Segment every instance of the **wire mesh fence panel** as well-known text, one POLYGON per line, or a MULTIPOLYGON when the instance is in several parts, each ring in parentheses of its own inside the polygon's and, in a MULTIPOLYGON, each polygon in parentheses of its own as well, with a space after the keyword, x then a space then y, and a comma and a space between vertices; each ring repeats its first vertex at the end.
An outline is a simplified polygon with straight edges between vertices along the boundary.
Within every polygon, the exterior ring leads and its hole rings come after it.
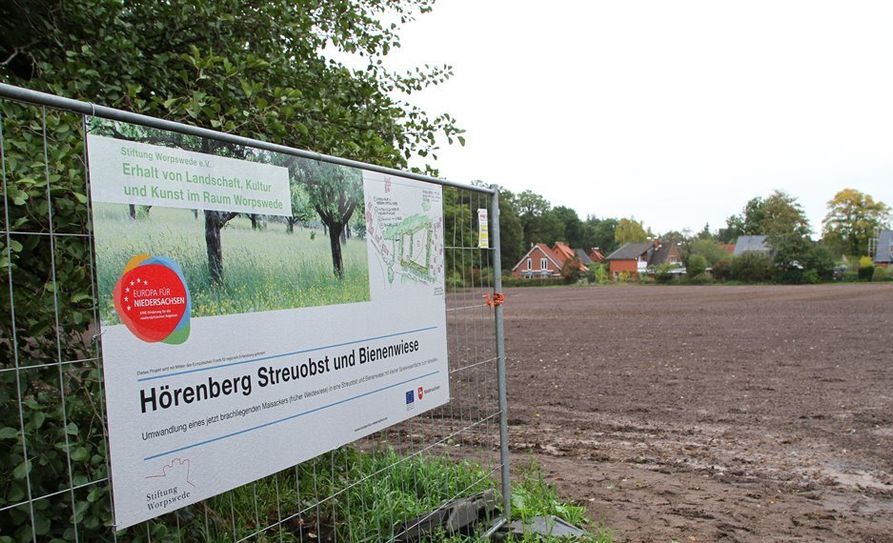
MULTIPOLYGON (((123 530, 114 527, 105 387, 99 325, 101 312, 92 213, 101 212, 91 207, 86 139, 92 106, 80 103, 62 107, 36 94, 11 98, 6 85, 0 96, 0 169, 4 197, 0 228, 0 272, 4 276, 0 331, 0 541, 347 541, 438 540, 448 534, 436 528, 436 510, 452 501, 491 490, 499 494, 507 457, 499 439, 506 420, 499 376, 500 352, 492 294, 498 290, 498 248, 479 248, 479 210, 490 210, 490 230, 498 228, 493 191, 483 187, 442 186, 446 330, 449 366, 449 403, 273 474, 123 530)), ((497 507, 476 525, 478 532, 490 528, 501 516, 497 507)), ((251 229, 264 217, 238 217, 229 227, 251 229)), ((131 218, 162 211, 130 207, 131 218)), ((267 445, 259 438, 255 445, 260 450, 267 445)), ((296 434, 295 440, 315 437, 296 434)))

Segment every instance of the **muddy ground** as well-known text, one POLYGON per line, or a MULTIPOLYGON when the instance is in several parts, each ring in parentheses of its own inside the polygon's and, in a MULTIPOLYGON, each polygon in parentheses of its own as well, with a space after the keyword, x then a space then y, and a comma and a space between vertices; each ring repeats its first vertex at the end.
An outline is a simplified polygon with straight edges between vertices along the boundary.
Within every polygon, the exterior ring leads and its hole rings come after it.
POLYGON ((540 463, 563 495, 587 506, 591 516, 614 530, 617 541, 840 541, 893 542, 893 284, 850 284, 817 286, 708 286, 692 287, 626 286, 591 288, 524 288, 507 290, 506 317, 512 462, 516 471, 530 458, 540 463))

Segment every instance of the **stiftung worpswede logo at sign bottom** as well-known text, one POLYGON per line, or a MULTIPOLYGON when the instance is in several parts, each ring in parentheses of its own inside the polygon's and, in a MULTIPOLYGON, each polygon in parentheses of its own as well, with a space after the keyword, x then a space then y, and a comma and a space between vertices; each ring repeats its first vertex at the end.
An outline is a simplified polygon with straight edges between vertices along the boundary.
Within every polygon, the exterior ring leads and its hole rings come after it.
POLYGON ((141 254, 130 259, 113 290, 113 299, 116 311, 124 325, 137 337, 146 342, 161 342, 171 344, 182 344, 188 339, 190 328, 191 298, 181 269, 173 260, 164 257, 141 254))

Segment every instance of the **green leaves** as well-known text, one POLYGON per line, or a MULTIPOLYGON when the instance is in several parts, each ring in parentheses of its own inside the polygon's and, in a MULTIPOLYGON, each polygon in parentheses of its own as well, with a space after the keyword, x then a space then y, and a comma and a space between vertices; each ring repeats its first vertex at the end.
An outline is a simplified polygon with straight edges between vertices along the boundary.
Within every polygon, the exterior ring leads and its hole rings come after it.
POLYGON ((31 466, 30 462, 23 461, 14 468, 13 473, 13 477, 16 479, 24 479, 31 470, 31 466))
MULTIPOLYGON (((75 0, 68 2, 35 1, 15 6, 0 23, 4 42, 23 49, 17 61, 0 66, 1 81, 64 96, 297 147, 403 168, 413 156, 436 156, 440 140, 465 141, 453 117, 429 115, 400 97, 446 80, 453 73, 449 66, 427 67, 399 75, 383 69, 382 57, 399 44, 397 19, 406 22, 431 8, 432 0, 325 2, 262 2, 246 7, 234 2, 203 1, 172 3, 143 0, 75 0), (373 69, 355 70, 331 59, 330 47, 366 57, 373 69)), ((65 365, 61 379, 56 367, 44 371, 38 364, 58 360, 57 343, 63 360, 91 360, 96 354, 91 340, 93 315, 87 194, 82 117, 48 109, 45 128, 42 109, 1 101, 10 231, 18 231, 0 253, 0 271, 14 270, 15 325, 22 363, 30 366, 21 376, 22 394, 19 398, 16 372, 0 373, 0 456, 0 465, 10 466, 0 478, 0 508, 26 499, 25 478, 29 473, 33 495, 55 494, 72 483, 86 487, 75 495, 73 506, 42 499, 48 508, 37 511, 34 528, 45 539, 70 537, 56 530, 78 521, 82 541, 103 540, 110 515, 107 483, 88 485, 106 478, 99 368, 89 362, 65 365), (54 232, 66 234, 49 243, 51 207, 54 232), (24 408, 24 431, 19 427, 18 406, 24 408), (64 386, 66 397, 65 411, 58 401, 64 386), (21 443, 27 444, 30 461, 26 461, 21 443)), ((19 540, 32 535, 27 514, 1 530, 19 540)), ((303 214, 311 208, 311 189, 295 195, 303 214)), ((171 535, 163 523, 147 529, 157 541, 171 535)), ((14 359, 8 342, 0 341, 0 365, 14 359)), ((0 298, 0 314, 11 315, 9 296, 0 298)), ((327 210, 351 221, 350 206, 327 210)))
POLYGON ((70 458, 74 461, 81 462, 89 460, 90 456, 89 450, 85 447, 76 447, 71 453, 70 458))

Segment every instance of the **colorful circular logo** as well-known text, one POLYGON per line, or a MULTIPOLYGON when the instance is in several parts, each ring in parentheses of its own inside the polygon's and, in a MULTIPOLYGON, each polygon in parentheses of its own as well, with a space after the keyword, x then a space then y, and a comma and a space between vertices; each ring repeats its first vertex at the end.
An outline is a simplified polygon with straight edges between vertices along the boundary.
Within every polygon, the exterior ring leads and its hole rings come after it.
POLYGON ((132 258, 127 264, 113 291, 114 305, 121 320, 136 337, 147 342, 161 342, 171 344, 181 344, 187 340, 190 330, 191 299, 181 268, 173 261, 164 257, 141 254, 132 258))

